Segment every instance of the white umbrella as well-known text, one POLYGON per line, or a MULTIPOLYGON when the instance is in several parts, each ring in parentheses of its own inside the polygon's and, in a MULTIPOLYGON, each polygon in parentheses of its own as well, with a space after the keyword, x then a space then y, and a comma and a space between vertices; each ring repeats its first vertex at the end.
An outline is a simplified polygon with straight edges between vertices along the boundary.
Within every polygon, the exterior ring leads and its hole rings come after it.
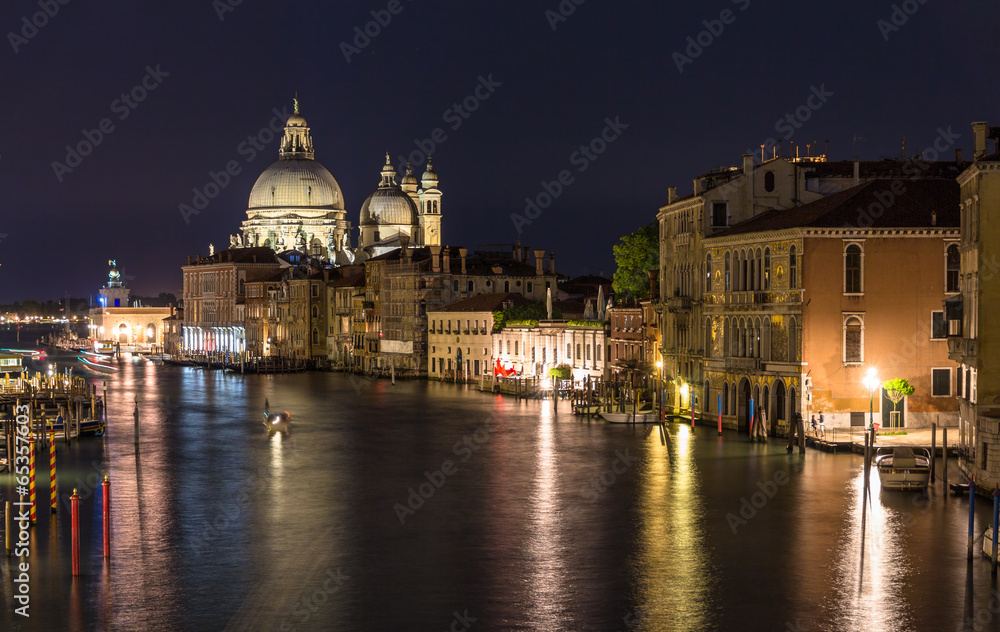
POLYGON ((551 287, 548 287, 547 290, 546 302, 547 316, 547 320, 552 320, 553 309, 552 304, 552 298, 551 287))

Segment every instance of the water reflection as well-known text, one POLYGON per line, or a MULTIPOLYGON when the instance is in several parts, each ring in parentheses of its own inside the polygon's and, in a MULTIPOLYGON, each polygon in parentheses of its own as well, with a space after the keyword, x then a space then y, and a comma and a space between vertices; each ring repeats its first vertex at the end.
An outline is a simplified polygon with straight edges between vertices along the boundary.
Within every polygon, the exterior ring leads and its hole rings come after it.
POLYGON ((657 430, 648 434, 644 443, 645 451, 639 481, 639 551, 637 559, 637 609, 633 619, 639 623, 641 630, 656 631, 667 629, 703 630, 708 628, 708 616, 713 602, 709 589, 711 575, 707 558, 703 523, 704 519, 698 467, 694 457, 694 434, 688 425, 670 426, 664 446, 657 430))
POLYGON ((869 495, 864 494, 864 472, 862 467, 849 482, 845 500, 846 506, 852 509, 839 538, 836 554, 836 607, 830 608, 832 630, 913 630, 913 622, 906 608, 900 607, 905 600, 903 590, 913 570, 905 545, 906 532, 901 523, 902 514, 883 504, 877 472, 873 469, 871 473, 869 495), (862 518, 865 513, 864 528, 862 518))
POLYGON ((561 523, 561 516, 565 513, 558 499, 559 469, 556 457, 554 420, 551 406, 542 405, 540 412, 537 451, 538 456, 528 509, 529 532, 527 544, 530 573, 529 604, 529 616, 533 629, 542 631, 563 630, 564 610, 567 578, 564 547, 561 536, 564 527, 561 523))

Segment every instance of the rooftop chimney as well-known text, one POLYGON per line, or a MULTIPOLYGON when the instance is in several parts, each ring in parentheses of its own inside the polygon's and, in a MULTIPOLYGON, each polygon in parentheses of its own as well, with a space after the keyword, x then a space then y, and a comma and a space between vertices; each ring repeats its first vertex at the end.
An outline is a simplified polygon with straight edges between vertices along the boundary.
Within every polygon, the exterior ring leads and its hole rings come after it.
POLYGON ((192 262, 192 258, 189 254, 187 257, 187 265, 190 266, 192 262))
POLYGON ((749 177, 752 175, 754 166, 753 155, 748 153, 742 154, 743 164, 743 169, 744 173, 749 177))
POLYGON ((468 248, 459 248, 459 252, 460 256, 461 264, 460 270, 462 275, 466 275, 466 260, 468 252, 468 248))
POLYGON ((442 260, 443 272, 446 274, 450 274, 450 246, 444 246, 442 253, 442 260))
POLYGON ((438 245, 429 246, 431 253, 432 272, 437 273, 441 272, 441 258, 442 246, 438 245))
POLYGON ((514 260, 520 262, 521 260, 521 247, 519 241, 514 244, 513 249, 513 256, 514 260))
POLYGON ((668 204, 672 204, 678 198, 677 191, 677 186, 672 186, 668 188, 668 204))
POLYGON ((658 269, 652 269, 646 271, 650 282, 650 299, 653 300, 657 299, 659 294, 658 289, 658 269))
POLYGON ((693 192, 695 196, 699 195, 701 191, 701 180, 696 177, 693 181, 693 192))
POLYGON ((974 137, 974 160, 977 160, 986 155, 986 144, 987 122, 975 122, 972 124, 974 137))
POLYGON ((555 259, 554 252, 549 252, 549 271, 552 275, 556 273, 555 266, 555 259))
POLYGON ((956 148, 955 157, 956 155, 956 162, 960 164, 963 163, 963 155, 962 148, 956 148))
POLYGON ((754 215, 753 199, 754 195, 754 183, 753 174, 754 168, 753 155, 748 153, 742 154, 743 164, 743 170, 745 178, 744 191, 745 205, 745 209, 750 212, 751 216, 754 215))
POLYGON ((860 185, 860 165, 859 161, 855 158, 853 165, 853 170, 854 186, 860 185))
POLYGON ((545 250, 535 250, 533 251, 535 258, 535 271, 537 276, 541 276, 543 273, 543 260, 545 256, 545 250))

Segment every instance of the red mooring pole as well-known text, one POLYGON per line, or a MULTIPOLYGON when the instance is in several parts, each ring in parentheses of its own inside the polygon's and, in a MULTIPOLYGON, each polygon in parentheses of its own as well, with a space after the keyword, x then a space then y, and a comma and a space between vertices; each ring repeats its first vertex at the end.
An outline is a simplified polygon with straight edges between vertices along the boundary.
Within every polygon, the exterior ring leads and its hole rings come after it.
POLYGON ((104 555, 105 559, 110 557, 110 485, 107 474, 102 482, 103 494, 103 535, 104 555))
POLYGON ((79 557, 80 553, 79 516, 79 502, 80 498, 75 487, 71 499, 71 532, 72 554, 72 575, 77 577, 80 573, 80 561, 79 557))

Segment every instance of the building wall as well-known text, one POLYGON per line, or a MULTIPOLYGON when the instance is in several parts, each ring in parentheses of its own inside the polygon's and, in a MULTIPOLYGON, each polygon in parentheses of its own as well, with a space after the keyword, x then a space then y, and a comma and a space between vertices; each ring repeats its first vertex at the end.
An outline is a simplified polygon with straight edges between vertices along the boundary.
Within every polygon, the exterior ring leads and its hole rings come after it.
POLYGON ((457 378, 460 382, 467 374, 470 380, 479 380, 482 374, 491 375, 494 364, 492 330, 494 322, 492 312, 428 312, 428 346, 430 361, 428 367, 428 376, 432 379, 450 380, 457 378), (458 351, 461 347, 462 363, 458 363, 458 351))
MULTIPOLYGON (((926 230, 907 235, 861 234, 858 238, 837 236, 806 238, 803 242, 803 279, 806 301, 802 339, 804 361, 811 381, 811 399, 802 410, 806 416, 823 412, 827 426, 851 426, 850 413, 869 412, 869 392, 863 383, 868 370, 873 367, 880 382, 897 377, 907 379, 916 391, 898 406, 904 410, 906 427, 927 427, 933 422, 952 425, 957 423, 957 401, 954 395, 955 371, 949 359, 947 338, 932 339, 932 312, 943 312, 942 303, 945 296, 945 249, 958 234, 952 230, 926 230), (862 295, 844 294, 844 251, 851 242, 862 247, 862 295), (862 321, 862 362, 845 362, 845 319, 855 316, 862 321), (950 396, 932 396, 931 368, 949 369, 950 396)), ((892 407, 881 402, 880 392, 874 392, 875 421, 886 426, 892 407)))

